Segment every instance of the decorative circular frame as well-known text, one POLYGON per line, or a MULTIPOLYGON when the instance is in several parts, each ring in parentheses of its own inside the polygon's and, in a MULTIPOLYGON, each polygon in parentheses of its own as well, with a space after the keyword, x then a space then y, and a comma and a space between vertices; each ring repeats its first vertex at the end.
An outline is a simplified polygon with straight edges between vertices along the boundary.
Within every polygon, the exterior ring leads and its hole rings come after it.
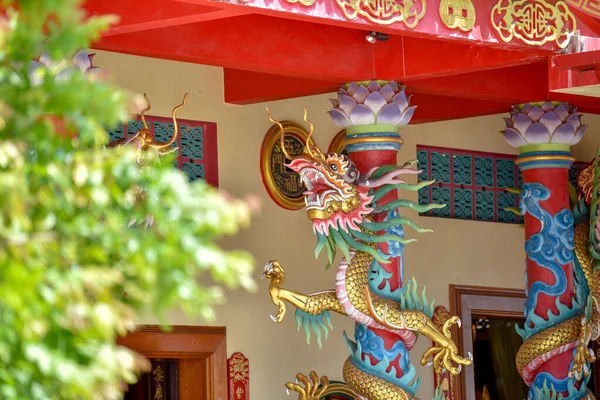
MULTIPOLYGON (((281 207, 290 210, 299 210, 305 207, 304 197, 303 193, 305 189, 298 174, 292 171, 286 171, 286 176, 290 177, 295 174, 292 184, 300 184, 303 189, 297 191, 297 195, 293 196, 287 193, 277 184, 275 172, 273 169, 273 153, 278 151, 281 155, 281 164, 288 163, 280 149, 280 144, 281 130, 278 125, 273 124, 267 132, 262 143, 261 148, 260 164, 262 181, 268 194, 275 203, 281 207)), ((289 121, 280 122, 284 129, 286 137, 290 136, 302 143, 302 151, 308 137, 308 133, 304 127, 296 123, 289 121)), ((291 156, 300 154, 298 151, 291 156)), ((310 143, 314 143, 312 139, 310 143)), ((286 168, 282 166, 282 170, 286 168)))
POLYGON ((345 129, 340 131, 335 135, 330 144, 328 150, 329 153, 335 153, 342 154, 344 150, 344 143, 343 143, 346 136, 346 131, 345 129))

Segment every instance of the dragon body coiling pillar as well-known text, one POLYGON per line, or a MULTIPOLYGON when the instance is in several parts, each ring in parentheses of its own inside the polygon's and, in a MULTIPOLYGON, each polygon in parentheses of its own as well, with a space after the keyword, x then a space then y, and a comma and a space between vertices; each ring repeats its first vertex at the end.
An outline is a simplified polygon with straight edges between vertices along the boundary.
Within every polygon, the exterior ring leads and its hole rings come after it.
MULTIPOLYGON (((366 176, 381 167, 397 165, 397 153, 403 142, 398 129, 408 124, 417 106, 412 106, 403 89, 394 82, 386 83, 373 81, 365 84, 351 83, 342 87, 330 113, 335 123, 346 130, 346 136, 343 144, 350 158, 362 176, 366 176)), ((376 376, 401 387, 414 396, 420 383, 415 377, 415 369, 409 359, 409 352, 416 343, 416 335, 407 329, 402 335, 356 322, 355 327, 355 338, 357 345, 347 339, 353 355, 346 363, 343 376, 348 383, 356 380, 355 369, 376 376)), ((399 302, 403 294, 409 295, 415 282, 404 282, 403 255, 404 243, 382 241, 378 244, 380 252, 389 256, 385 263, 374 260, 370 267, 370 291, 380 297, 399 302)), ((400 218, 397 207, 372 215, 372 220, 378 224, 400 218)), ((392 204, 398 200, 398 190, 391 190, 377 200, 382 204, 392 204)), ((402 225, 394 225, 390 230, 376 232, 380 235, 391 234, 404 237, 402 225)))
MULTIPOLYGON (((315 255, 326 249, 329 267, 335 262, 337 249, 344 254, 336 269, 335 289, 306 295, 283 287, 286 272, 279 261, 271 260, 265 265, 264 276, 269 279, 269 295, 279 311, 271 318, 278 323, 284 320, 288 303, 296 307, 295 316, 299 328, 303 326, 309 340, 313 333, 320 346, 323 333, 327 337, 331 321, 330 311, 347 316, 355 321, 355 342, 343 334, 351 354, 343 366, 343 376, 348 387, 357 398, 371 400, 406 400, 414 398, 419 384, 414 366, 410 363, 409 352, 414 345, 418 334, 424 335, 436 344, 421 357, 421 365, 431 362, 437 371, 445 369, 454 375, 458 375, 463 365, 471 365, 472 359, 460 356, 451 336, 451 326, 459 322, 457 317, 451 317, 440 330, 432 321, 433 304, 427 301, 424 288, 418 290, 415 280, 404 280, 402 258, 405 244, 415 239, 405 239, 404 230, 406 226, 419 232, 427 232, 411 220, 400 215, 400 210, 407 207, 419 213, 445 206, 436 204, 422 205, 398 196, 405 191, 416 191, 434 182, 408 183, 404 177, 415 178, 421 171, 413 168, 414 162, 396 165, 396 154, 403 142, 397 130, 409 122, 414 111, 402 88, 395 83, 368 82, 350 84, 342 87, 330 113, 335 123, 346 130, 344 145, 349 155, 323 152, 309 140, 314 130, 305 113, 304 118, 311 128, 303 154, 291 158, 283 145, 284 126, 270 117, 282 130, 282 150, 289 161, 288 167, 298 173, 306 187, 305 197, 307 214, 317 238, 315 255)), ((298 373, 298 383, 286 383, 287 388, 298 392, 301 399, 318 398, 329 384, 324 378, 319 382, 315 373, 311 373, 311 380, 298 373)), ((435 395, 436 400, 441 399, 443 395, 439 389, 435 395)))
POLYGON ((577 399, 589 396, 586 385, 590 357, 585 336, 586 309, 588 305, 589 289, 575 255, 575 216, 572 210, 568 174, 574 159, 570 152, 570 146, 579 142, 585 130, 576 111, 571 105, 547 102, 540 104, 528 104, 514 108, 511 118, 505 119, 507 127, 503 133, 507 141, 520 151, 516 162, 522 175, 523 183, 519 204, 519 211, 524 217, 526 262, 526 289, 525 322, 523 328, 517 328, 524 341, 517 355, 516 366, 529 388, 529 399, 577 399))

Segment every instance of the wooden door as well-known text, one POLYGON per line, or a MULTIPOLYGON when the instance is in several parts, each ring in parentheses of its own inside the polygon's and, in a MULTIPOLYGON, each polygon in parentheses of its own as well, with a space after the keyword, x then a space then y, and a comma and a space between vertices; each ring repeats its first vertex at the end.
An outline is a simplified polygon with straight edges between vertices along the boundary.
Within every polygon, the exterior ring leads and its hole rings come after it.
POLYGON ((118 343, 143 355, 147 358, 178 359, 178 388, 179 400, 227 400, 227 370, 226 331, 225 327, 174 326, 170 332, 163 332, 158 326, 141 326, 134 332, 130 332, 127 336, 118 339, 118 343))

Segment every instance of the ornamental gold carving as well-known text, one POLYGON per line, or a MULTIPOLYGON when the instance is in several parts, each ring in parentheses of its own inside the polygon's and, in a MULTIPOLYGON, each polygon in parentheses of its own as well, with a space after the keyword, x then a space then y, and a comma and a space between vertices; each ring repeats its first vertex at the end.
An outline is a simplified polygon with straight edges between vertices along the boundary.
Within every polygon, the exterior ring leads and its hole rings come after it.
POLYGON ((382 25, 389 25, 398 22, 403 22, 408 28, 414 28, 426 13, 426 0, 336 0, 338 5, 340 6, 346 18, 352 20, 356 19, 359 15, 375 23, 382 25))
POLYGON ((499 0, 492 10, 491 19, 492 25, 504 42, 509 43, 515 38, 534 46, 541 46, 548 42, 554 41, 560 48, 564 48, 568 45, 570 38, 576 31, 576 19, 564 1, 558 1, 553 5, 543 0, 522 0, 511 2, 507 0, 499 0))
POLYGON ((475 8, 471 0, 441 0, 440 3, 439 14, 444 25, 450 29, 459 29, 466 32, 472 30, 475 24, 476 16, 475 8))
POLYGON ((286 0, 287 2, 292 4, 299 3, 303 5, 308 7, 313 5, 314 4, 316 0, 286 0))
POLYGON ((590 15, 594 16, 596 18, 600 18, 600 2, 597 0, 566 0, 567 4, 571 6, 579 9, 590 15))

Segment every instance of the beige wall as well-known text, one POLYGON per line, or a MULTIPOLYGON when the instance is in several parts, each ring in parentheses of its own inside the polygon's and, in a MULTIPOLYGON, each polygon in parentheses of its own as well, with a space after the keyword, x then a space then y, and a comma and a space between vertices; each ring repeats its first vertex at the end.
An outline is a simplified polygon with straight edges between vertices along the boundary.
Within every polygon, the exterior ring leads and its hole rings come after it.
MULTIPOLYGON (((147 92, 153 104, 151 114, 168 116, 173 106, 179 103, 184 92, 190 92, 188 105, 177 114, 182 118, 217 122, 218 129, 219 171, 220 186, 234 194, 255 193, 263 199, 263 212, 254 221, 250 229, 228 241, 225 245, 249 250, 256 258, 258 278, 266 261, 277 258, 285 267, 287 274, 286 286, 301 292, 311 292, 334 288, 334 268, 325 272, 323 258, 317 261, 313 259, 314 235, 304 212, 292 212, 281 209, 270 200, 262 184, 259 167, 260 147, 264 134, 271 125, 266 117, 265 104, 238 106, 224 104, 222 70, 218 68, 100 52, 95 61, 112 75, 116 83, 125 88, 140 93, 147 92)), ((228 293, 228 304, 217 309, 218 319, 214 324, 228 326, 228 352, 241 351, 250 359, 251 395, 254 400, 286 399, 283 383, 294 380, 296 372, 308 373, 312 369, 333 379, 341 379, 341 366, 349 354, 341 336, 343 329, 352 334, 354 326, 349 319, 338 316, 333 317, 334 330, 320 351, 315 344, 307 346, 303 332, 297 332, 292 308, 281 325, 272 322, 269 317, 275 310, 268 297, 265 282, 259 281, 259 292, 253 294, 240 291, 228 293)), ((523 288, 523 231, 515 225, 419 217, 412 215, 417 223, 434 230, 434 234, 419 234, 416 243, 409 244, 406 249, 405 273, 407 277, 415 276, 418 282, 427 286, 429 298, 435 298, 437 304, 448 306, 448 284, 460 284, 523 288)), ((417 143, 501 153, 515 153, 498 132, 504 127, 501 115, 448 122, 410 126, 401 130, 405 144, 399 155, 399 161, 415 159, 417 143)), ((338 130, 328 118, 329 96, 311 97, 268 103, 276 119, 302 121, 302 108, 306 107, 316 129, 316 141, 324 150, 338 130)), ((433 397, 433 374, 431 368, 420 368, 419 359, 430 342, 422 337, 411 355, 422 381, 419 397, 425 400, 433 397)), ((591 159, 599 142, 595 134, 600 118, 588 116, 583 120, 591 125, 586 138, 573 150, 578 159, 591 159)), ((174 324, 207 324, 203 321, 187 321, 177 313, 173 313, 169 321, 174 324)), ((404 193, 405 197, 416 200, 416 193, 404 193)))

